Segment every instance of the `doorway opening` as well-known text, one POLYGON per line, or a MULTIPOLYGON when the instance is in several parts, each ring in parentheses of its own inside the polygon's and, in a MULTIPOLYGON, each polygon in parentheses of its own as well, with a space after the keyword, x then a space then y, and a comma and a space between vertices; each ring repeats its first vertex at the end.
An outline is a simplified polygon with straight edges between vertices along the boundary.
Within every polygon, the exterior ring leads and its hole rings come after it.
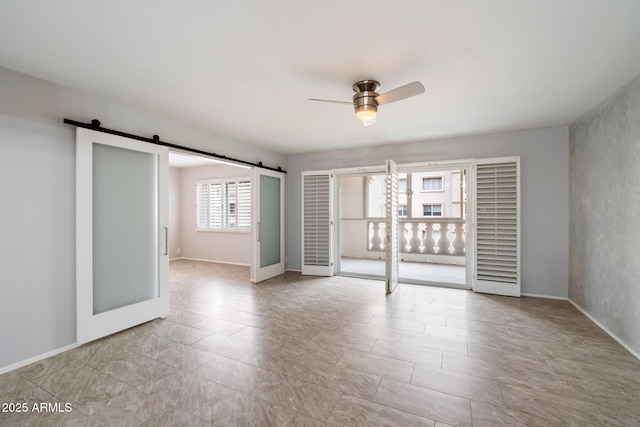
MULTIPOLYGON (((398 256, 399 280, 404 283, 441 286, 470 289, 466 244, 470 217, 467 204, 467 188, 470 165, 459 165, 439 166, 421 165, 399 168, 398 183, 398 256)), ((387 244, 387 191, 386 174, 382 171, 338 176, 339 243, 338 274, 385 280, 385 249, 387 244)))

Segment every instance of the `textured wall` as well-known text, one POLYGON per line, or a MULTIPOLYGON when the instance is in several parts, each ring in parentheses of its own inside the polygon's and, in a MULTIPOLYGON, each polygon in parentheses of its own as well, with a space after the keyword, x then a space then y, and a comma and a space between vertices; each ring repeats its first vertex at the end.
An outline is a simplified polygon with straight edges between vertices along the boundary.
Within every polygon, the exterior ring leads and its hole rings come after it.
POLYGON ((640 100, 640 76, 612 95, 592 111, 586 114, 570 127, 570 274, 569 297, 586 311, 638 353, 640 353, 640 100))

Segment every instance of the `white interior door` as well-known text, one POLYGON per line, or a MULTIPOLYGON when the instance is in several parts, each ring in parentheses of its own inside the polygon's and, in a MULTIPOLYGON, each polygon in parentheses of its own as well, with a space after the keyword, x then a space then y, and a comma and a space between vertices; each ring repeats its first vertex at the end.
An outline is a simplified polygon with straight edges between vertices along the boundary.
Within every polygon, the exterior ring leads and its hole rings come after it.
POLYGON ((392 160, 387 160, 386 165, 386 230, 385 253, 386 258, 385 271, 386 290, 389 294, 395 289, 398 283, 399 271, 399 258, 398 254, 399 250, 399 225, 398 202, 398 168, 396 163, 392 160))
POLYGON ((77 254, 77 342, 82 344, 166 315, 169 311, 168 274, 168 148, 86 129, 77 128, 76 188, 77 206, 76 212, 77 254))
POLYGON ((332 238, 332 219, 333 215, 331 207, 332 203, 332 174, 328 172, 303 172, 302 199, 302 275, 310 275, 329 276, 333 275, 332 238))
POLYGON ((473 291, 511 296, 521 296, 520 255, 520 190, 519 157, 509 158, 485 159, 477 160, 475 179, 475 214, 474 223, 476 248, 475 253, 476 258, 473 291))
POLYGON ((254 187, 254 225, 253 230, 254 254, 251 272, 251 280, 256 283, 284 273, 285 264, 284 259, 284 174, 279 172, 259 168, 255 168, 253 177, 254 187))

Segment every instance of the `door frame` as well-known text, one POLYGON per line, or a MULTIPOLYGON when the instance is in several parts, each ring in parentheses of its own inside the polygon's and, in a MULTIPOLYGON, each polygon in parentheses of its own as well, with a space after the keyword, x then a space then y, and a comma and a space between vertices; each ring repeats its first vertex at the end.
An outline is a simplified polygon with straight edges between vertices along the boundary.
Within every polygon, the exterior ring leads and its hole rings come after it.
MULTIPOLYGON (((427 171, 448 170, 454 168, 466 169, 467 183, 466 223, 465 267, 465 289, 472 289, 473 283, 473 274, 475 270, 475 247, 473 218, 475 214, 475 186, 473 170, 476 160, 472 158, 441 161, 429 161, 405 163, 397 163, 400 172, 427 171)), ((334 233, 334 240, 333 260, 335 268, 333 274, 341 274, 341 234, 340 229, 341 225, 340 198, 340 178, 352 176, 365 176, 371 174, 382 175, 386 174, 386 164, 372 166, 334 169, 330 171, 335 177, 333 184, 333 201, 335 205, 333 209, 334 233)), ((426 282, 418 284, 460 288, 446 283, 434 282, 426 282)), ((363 275, 359 277, 379 280, 381 278, 363 275)), ((400 283, 412 283, 402 279, 400 283)), ((385 275, 381 280, 387 280, 385 275)))

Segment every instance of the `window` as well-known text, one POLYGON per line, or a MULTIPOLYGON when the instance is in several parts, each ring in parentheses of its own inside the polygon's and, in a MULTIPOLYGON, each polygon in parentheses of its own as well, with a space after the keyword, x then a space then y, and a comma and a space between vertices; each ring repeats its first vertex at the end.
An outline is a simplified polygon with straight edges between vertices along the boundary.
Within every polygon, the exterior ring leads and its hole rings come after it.
POLYGON ((442 216, 442 205, 440 204, 423 204, 423 216, 442 216))
POLYGON ((443 177, 426 177, 422 178, 422 191, 443 191, 443 177))
POLYGON ((407 217, 407 205, 405 204, 400 204, 399 206, 398 213, 400 217, 407 217))
POLYGON ((398 192, 401 193, 406 193, 407 189, 407 179, 405 178, 400 178, 398 182, 398 192))
POLYGON ((249 232, 251 224, 251 180, 247 177, 239 178, 211 180, 202 180, 196 181, 196 228, 200 231, 240 231, 249 232))

